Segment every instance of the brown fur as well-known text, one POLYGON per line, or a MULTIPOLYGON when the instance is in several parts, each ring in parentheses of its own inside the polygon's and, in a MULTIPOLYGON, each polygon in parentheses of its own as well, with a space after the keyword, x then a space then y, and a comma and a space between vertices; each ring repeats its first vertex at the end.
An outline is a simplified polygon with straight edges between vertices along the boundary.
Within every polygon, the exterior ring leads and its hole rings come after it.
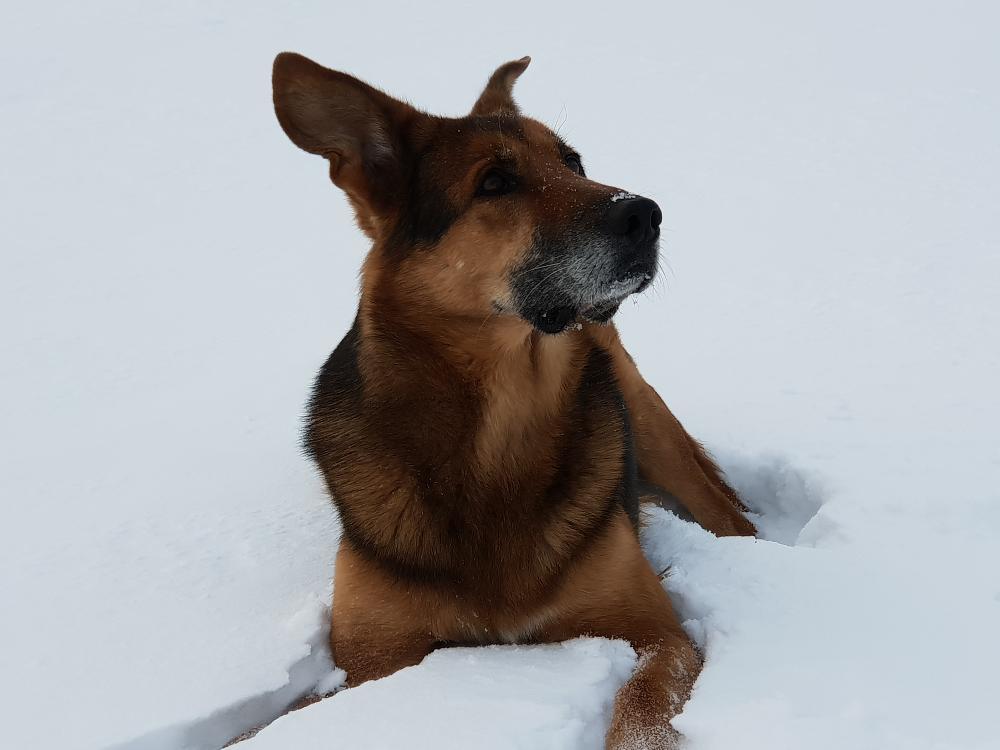
POLYGON ((332 181, 345 190, 373 247, 364 265, 361 299, 355 325, 320 374, 311 408, 308 443, 341 514, 345 533, 337 556, 331 637, 335 658, 353 686, 419 662, 432 648, 449 644, 550 642, 587 634, 627 639, 641 656, 637 672, 618 695, 607 747, 670 747, 676 738, 668 722, 687 699, 701 660, 681 628, 659 580, 640 550, 634 525, 635 474, 673 494, 709 530, 721 535, 754 533, 735 494, 699 445, 686 432, 639 373, 612 326, 583 322, 560 335, 546 335, 515 313, 511 279, 539 234, 570 231, 583 214, 616 192, 569 169, 568 147, 544 126, 520 115, 509 93, 527 58, 498 68, 469 118, 432 118, 352 78, 286 53, 275 60, 275 111, 295 143, 330 160, 332 181), (508 199, 475 199, 477 186, 496 163, 517 163, 519 191, 508 199))

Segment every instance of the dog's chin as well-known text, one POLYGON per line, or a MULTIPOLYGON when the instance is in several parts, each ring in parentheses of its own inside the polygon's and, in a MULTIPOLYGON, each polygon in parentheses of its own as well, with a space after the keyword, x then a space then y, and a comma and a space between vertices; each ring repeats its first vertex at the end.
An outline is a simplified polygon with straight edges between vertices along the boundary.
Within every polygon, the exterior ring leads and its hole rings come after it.
POLYGON ((560 333, 577 321, 578 309, 570 305, 559 306, 532 311, 521 315, 541 333, 552 335, 560 333))
POLYGON ((621 300, 595 304, 584 307, 568 305, 539 310, 522 316, 540 332, 544 334, 553 335, 558 334, 582 322, 587 322, 603 324, 609 323, 619 308, 621 300))
POLYGON ((627 297, 644 290, 651 281, 651 275, 638 275, 634 277, 616 281, 608 285, 607 291, 596 300, 591 299, 573 304, 557 305, 530 311, 521 315, 540 332, 551 335, 558 334, 575 324, 582 322, 604 324, 609 323, 617 312, 621 304, 627 297))

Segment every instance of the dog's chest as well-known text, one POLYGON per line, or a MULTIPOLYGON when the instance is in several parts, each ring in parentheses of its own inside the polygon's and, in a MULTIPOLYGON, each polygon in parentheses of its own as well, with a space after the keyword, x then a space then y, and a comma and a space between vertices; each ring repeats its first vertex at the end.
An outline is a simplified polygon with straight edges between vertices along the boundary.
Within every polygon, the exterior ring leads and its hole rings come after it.
POLYGON ((563 570, 597 536, 622 506, 635 518, 635 470, 628 416, 607 355, 597 348, 586 358, 567 398, 555 410, 538 407, 549 395, 508 390, 479 411, 476 419, 464 418, 443 390, 431 391, 399 408, 373 410, 362 396, 351 336, 332 357, 318 383, 311 414, 310 446, 325 475, 348 537, 356 549, 385 566, 397 578, 446 588, 488 604, 533 597, 557 581, 563 570))
POLYGON ((628 415, 605 357, 593 357, 584 369, 573 402, 562 413, 507 427, 498 443, 502 446, 489 453, 478 448, 467 460, 472 469, 462 481, 449 488, 448 497, 430 498, 428 509, 451 508, 436 545, 446 547, 451 545, 460 561, 461 578, 470 588, 505 599, 552 585, 562 570, 602 532, 614 514, 624 508, 635 523, 637 519, 636 470, 628 415))

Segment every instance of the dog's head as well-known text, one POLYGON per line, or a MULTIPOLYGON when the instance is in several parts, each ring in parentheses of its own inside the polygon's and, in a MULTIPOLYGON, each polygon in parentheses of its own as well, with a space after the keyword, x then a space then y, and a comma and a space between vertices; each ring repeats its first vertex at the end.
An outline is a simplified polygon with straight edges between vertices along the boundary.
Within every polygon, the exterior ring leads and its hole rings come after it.
POLYGON ((274 103, 279 122, 295 145, 329 160, 331 179, 348 194, 361 227, 374 241, 373 252, 381 269, 392 269, 392 281, 409 302, 429 304, 440 314, 484 319, 492 315, 518 316, 544 333, 558 333, 577 320, 608 321, 624 298, 647 287, 656 272, 661 211, 653 201, 587 178, 580 154, 543 124, 521 115, 511 96, 512 85, 529 64, 527 57, 501 65, 493 74, 469 115, 460 119, 429 116, 348 75, 322 67, 298 54, 282 53, 275 60, 273 76, 274 103))

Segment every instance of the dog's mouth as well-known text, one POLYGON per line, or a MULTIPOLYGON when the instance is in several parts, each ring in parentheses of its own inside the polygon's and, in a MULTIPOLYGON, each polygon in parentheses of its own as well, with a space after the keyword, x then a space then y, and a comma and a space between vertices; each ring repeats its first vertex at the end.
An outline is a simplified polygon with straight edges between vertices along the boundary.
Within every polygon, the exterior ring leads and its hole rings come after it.
POLYGON ((654 273, 650 272, 639 272, 626 275, 607 284, 595 300, 589 300, 585 303, 574 305, 561 305, 537 310, 530 321, 537 329, 546 334, 559 334, 573 324, 583 321, 603 324, 609 322, 617 312, 621 304, 628 296, 643 291, 652 281, 654 273))

